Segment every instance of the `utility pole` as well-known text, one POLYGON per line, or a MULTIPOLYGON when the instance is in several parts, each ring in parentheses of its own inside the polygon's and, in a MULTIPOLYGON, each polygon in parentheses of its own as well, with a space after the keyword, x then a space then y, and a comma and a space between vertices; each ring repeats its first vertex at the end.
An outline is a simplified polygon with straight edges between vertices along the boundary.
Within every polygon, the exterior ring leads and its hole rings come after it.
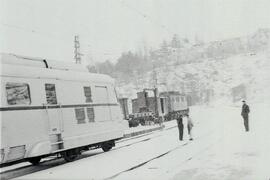
POLYGON ((75 47, 74 51, 74 55, 75 63, 77 64, 81 64, 81 56, 82 54, 80 52, 80 46, 79 37, 77 34, 74 39, 74 49, 75 47))
POLYGON ((155 64, 153 60, 153 74, 154 88, 154 93, 155 105, 155 109, 156 113, 155 111, 157 117, 159 117, 158 104, 158 94, 157 81, 158 83, 157 74, 155 68, 155 64))
POLYGON ((155 64, 153 61, 153 80, 154 88, 158 87, 157 86, 158 81, 157 77, 157 73, 155 69, 155 64))

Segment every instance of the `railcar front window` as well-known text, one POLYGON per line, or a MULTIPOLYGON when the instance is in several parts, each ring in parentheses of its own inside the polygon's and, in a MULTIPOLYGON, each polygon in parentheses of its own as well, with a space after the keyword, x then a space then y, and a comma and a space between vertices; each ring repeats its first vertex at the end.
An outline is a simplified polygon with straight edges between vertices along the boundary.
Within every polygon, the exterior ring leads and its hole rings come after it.
POLYGON ((10 83, 10 82, 6 84, 7 102, 10 105, 30 104, 31 104, 30 91, 29 85, 25 83, 10 83))
POLYGON ((45 84, 46 97, 48 105, 49 104, 57 104, 56 90, 55 85, 56 84, 45 84))

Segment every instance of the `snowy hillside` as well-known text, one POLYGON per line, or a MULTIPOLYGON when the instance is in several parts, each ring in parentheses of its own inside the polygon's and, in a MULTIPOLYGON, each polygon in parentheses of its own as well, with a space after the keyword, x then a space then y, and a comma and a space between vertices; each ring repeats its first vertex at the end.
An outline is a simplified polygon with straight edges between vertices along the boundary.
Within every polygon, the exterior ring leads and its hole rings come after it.
MULTIPOLYGON (((166 66, 162 67, 156 69, 158 78, 158 86, 160 91, 169 90, 178 90, 183 93, 196 95, 203 104, 204 92, 210 91, 210 95, 209 99, 210 103, 216 102, 231 103, 232 101, 232 88, 242 84, 245 86, 246 94, 248 101, 257 102, 270 102, 270 47, 256 53, 252 52, 223 58, 216 58, 206 59, 202 61, 185 64, 174 65, 174 63, 168 62, 166 66)), ((136 97, 136 92, 146 87, 153 87, 153 72, 149 72, 145 75, 138 75, 136 79, 128 84, 124 83, 117 85, 119 86, 118 90, 120 95, 132 98, 136 97)))

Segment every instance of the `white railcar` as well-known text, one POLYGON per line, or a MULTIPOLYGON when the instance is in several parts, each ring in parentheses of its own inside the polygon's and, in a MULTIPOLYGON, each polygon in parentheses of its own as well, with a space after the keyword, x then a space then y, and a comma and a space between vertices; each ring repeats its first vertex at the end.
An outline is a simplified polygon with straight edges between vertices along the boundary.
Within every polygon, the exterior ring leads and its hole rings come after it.
POLYGON ((114 145, 115 140, 122 138, 126 127, 117 99, 114 87, 114 80, 106 75, 90 73, 78 65, 68 65, 64 63, 18 56, 10 54, 1 54, 1 105, 0 109, 1 115, 1 145, 0 149, 1 157, 1 164, 16 161, 21 159, 30 161, 33 164, 38 164, 41 158, 53 154, 59 153, 68 161, 74 160, 81 151, 94 147, 100 147, 105 151, 110 150, 114 145))

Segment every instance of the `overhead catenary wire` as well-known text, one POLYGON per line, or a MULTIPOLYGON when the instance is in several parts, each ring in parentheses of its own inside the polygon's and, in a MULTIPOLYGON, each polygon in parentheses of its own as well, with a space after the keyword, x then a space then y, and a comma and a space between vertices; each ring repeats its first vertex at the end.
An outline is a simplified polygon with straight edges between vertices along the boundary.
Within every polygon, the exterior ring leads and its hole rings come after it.
POLYGON ((124 0, 121 0, 121 5, 124 6, 129 9, 133 11, 149 21, 150 22, 157 27, 158 27, 164 30, 169 34, 177 34, 171 30, 166 26, 163 24, 161 24, 155 20, 150 16, 145 13, 144 13, 137 9, 131 6, 124 2, 124 0))
MULTIPOLYGON (((54 39, 65 42, 67 42, 72 45, 72 44, 74 36, 75 35, 80 33, 70 33, 72 34, 64 33, 68 36, 64 36, 59 33, 56 33, 48 32, 27 27, 25 27, 13 24, 5 23, 1 23, 1 25, 6 27, 28 32, 30 33, 39 34, 40 36, 44 36, 49 38, 54 39)), ((161 24, 150 16, 134 7, 129 5, 123 0, 121 1, 120 1, 122 6, 131 10, 153 24, 157 27, 161 28, 169 34, 175 34, 174 32, 165 25, 161 24)), ((90 31, 91 28, 84 23, 78 22, 75 25, 90 31)), ((85 51, 89 51, 89 47, 94 47, 88 43, 80 42, 82 46, 85 51)), ((119 52, 95 52, 95 54, 110 55, 115 54, 119 54, 119 52)), ((63 18, 59 17, 60 16, 55 16, 55 19, 60 23, 64 24, 65 26, 69 24, 63 23, 63 18)))
MULTIPOLYGON (((71 45, 73 42, 74 34, 68 34, 71 36, 67 37, 69 36, 58 35, 48 32, 32 29, 33 28, 24 27, 12 24, 4 23, 0 23, 1 25, 5 27, 19 30, 24 31, 31 33, 39 34, 39 35, 48 37, 56 40, 69 42, 71 45)), ((80 43, 88 47, 92 46, 91 45, 87 43, 80 43)))
MULTIPOLYGON (((24 27, 12 24, 4 23, 0 23, 0 25, 5 27, 14 29, 31 33, 37 34, 41 36, 45 36, 45 37, 60 41, 67 43, 68 43, 72 46, 73 46, 74 34, 70 34, 70 36, 57 35, 55 34, 43 31, 35 30, 31 28, 24 27)), ((95 54, 109 55, 118 54, 120 53, 118 52, 95 52, 95 54)), ((90 45, 91 44, 80 42, 81 45, 85 47, 94 47, 90 45)))

